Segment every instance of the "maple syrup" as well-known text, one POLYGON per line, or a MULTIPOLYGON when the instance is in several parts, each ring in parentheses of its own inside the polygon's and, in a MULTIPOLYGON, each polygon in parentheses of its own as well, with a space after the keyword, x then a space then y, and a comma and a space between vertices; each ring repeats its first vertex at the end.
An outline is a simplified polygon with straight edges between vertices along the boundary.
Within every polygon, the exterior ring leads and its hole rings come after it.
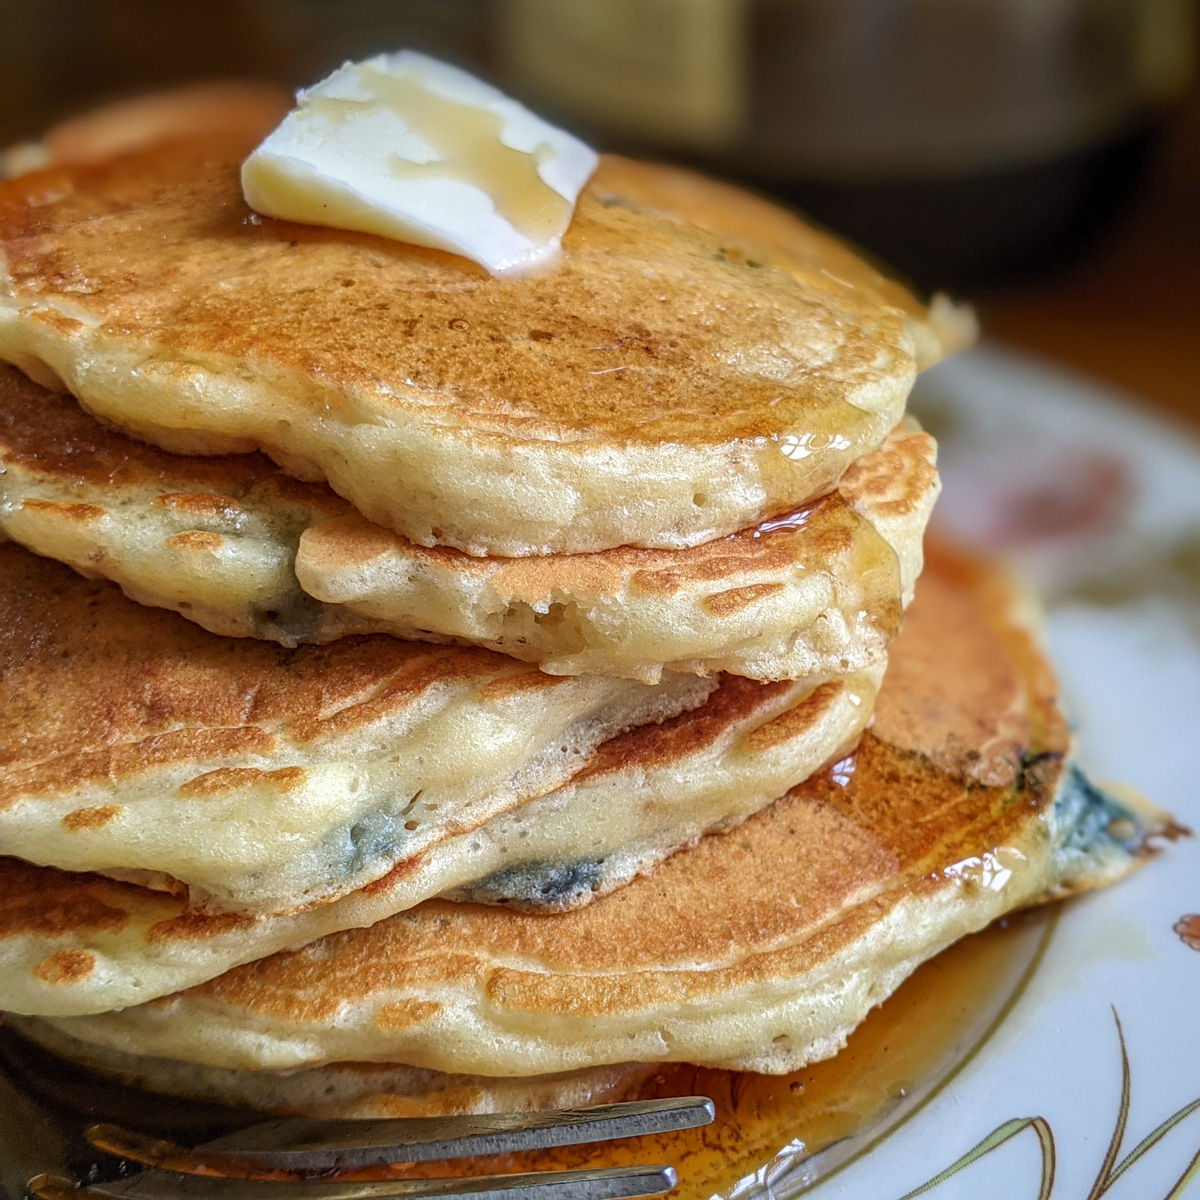
MULTIPOLYGON (((957 943, 920 968, 851 1035, 841 1054, 788 1075, 772 1076, 671 1064, 643 1084, 633 1099, 704 1094, 716 1103, 716 1120, 707 1127, 608 1144, 576 1146, 474 1162, 466 1169, 495 1171, 565 1169, 661 1162, 674 1165, 680 1180, 671 1200, 700 1200, 749 1192, 755 1180, 770 1176, 777 1187, 777 1172, 802 1161, 809 1168, 815 1155, 831 1150, 811 1178, 826 1175, 888 1128, 893 1127, 974 1052, 1020 992, 1052 930, 1052 922, 1041 912, 1009 918, 957 943)), ((464 1164, 444 1163, 422 1169, 393 1169, 391 1175, 463 1173, 464 1164)))
MULTIPOLYGON (((548 1151, 346 1172, 347 1179, 390 1179, 663 1162, 676 1166, 680 1181, 672 1200, 704 1200, 717 1195, 745 1195, 768 1176, 777 1189, 782 1175, 802 1162, 806 1180, 824 1176, 900 1122, 974 1053, 1022 990, 1051 934, 1054 921, 1042 911, 1012 917, 957 943, 923 966, 854 1032, 840 1055, 781 1077, 668 1064, 642 1084, 634 1099, 699 1093, 716 1102, 717 1119, 708 1127, 605 1144, 564 1147, 548 1151)), ((245 1112, 148 1095, 87 1075, 26 1042, 4 1045, 6 1062, 62 1120, 63 1111, 157 1132, 183 1143, 202 1141, 260 1118, 245 1112)), ((115 1163, 74 1158, 70 1166, 78 1176, 110 1177, 115 1163)))

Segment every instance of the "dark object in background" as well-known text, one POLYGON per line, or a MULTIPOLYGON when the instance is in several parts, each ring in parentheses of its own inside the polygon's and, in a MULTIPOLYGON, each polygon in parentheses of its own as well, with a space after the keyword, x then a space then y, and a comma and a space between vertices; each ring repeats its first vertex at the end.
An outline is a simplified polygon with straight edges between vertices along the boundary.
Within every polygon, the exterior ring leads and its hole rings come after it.
POLYGON ((347 58, 410 45, 477 69, 602 146, 685 161, 779 194, 925 285, 975 290, 981 285, 1047 272, 1090 244, 1138 182, 1157 132, 1190 76, 1194 46, 1195 0, 176 0, 0 0, 0 144, 36 139, 53 122, 120 97, 212 78, 265 78, 293 87, 313 82, 347 58))
POLYGON ((796 205, 818 220, 865 247, 929 292, 940 287, 960 292, 1035 279, 1069 265, 1094 245, 1133 194, 1159 135, 1161 120, 1148 114, 1131 129, 1114 137, 1047 161, 965 175, 873 181, 776 180, 769 177, 744 176, 796 205))
POLYGON ((675 157, 777 193, 925 285, 969 289, 1061 266, 1092 242, 1138 182, 1157 131, 1190 77, 1194 41, 1192 0, 594 0, 497 0, 499 62, 507 86, 610 147, 675 157))
POLYGON ((257 78, 295 88, 315 82, 346 60, 409 46, 470 66, 486 63, 489 43, 486 0, 37 0, 0 0, 0 149, 7 143, 36 140, 48 126, 113 101, 202 81, 257 78))

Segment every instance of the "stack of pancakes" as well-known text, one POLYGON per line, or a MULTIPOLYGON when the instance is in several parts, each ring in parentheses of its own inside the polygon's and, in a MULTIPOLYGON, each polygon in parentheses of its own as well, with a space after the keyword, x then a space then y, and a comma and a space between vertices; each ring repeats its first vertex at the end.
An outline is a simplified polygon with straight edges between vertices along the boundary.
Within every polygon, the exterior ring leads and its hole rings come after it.
POLYGON ((826 1055, 925 958, 1012 908, 1116 879, 1140 859, 1155 822, 1091 786, 1070 762, 1070 738, 1020 596, 994 572, 935 555, 921 579, 923 533, 938 488, 932 438, 903 421, 914 374, 953 347, 961 323, 945 305, 924 306, 828 236, 761 200, 672 169, 607 158, 583 195, 553 272, 498 280, 463 259, 382 239, 261 219, 243 204, 237 168, 253 141, 226 129, 90 165, 49 168, 0 185, 0 378, 0 672, 0 1004, 12 1026, 68 1057, 149 1088, 289 1113, 358 1114, 538 1107, 627 1095, 664 1061, 781 1073, 826 1055))

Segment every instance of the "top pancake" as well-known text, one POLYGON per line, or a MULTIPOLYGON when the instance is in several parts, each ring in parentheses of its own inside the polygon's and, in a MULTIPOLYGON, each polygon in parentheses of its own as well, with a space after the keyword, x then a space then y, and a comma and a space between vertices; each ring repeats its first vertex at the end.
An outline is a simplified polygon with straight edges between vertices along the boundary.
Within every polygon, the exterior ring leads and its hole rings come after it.
POLYGON ((1066 760, 1071 736, 1054 700, 1054 681, 1014 610, 1014 594, 993 577, 937 562, 919 583, 912 620, 896 644, 896 658, 909 658, 899 689, 889 677, 878 702, 876 723, 853 756, 802 785, 728 834, 710 835, 620 891, 562 916, 537 916, 435 900, 366 929, 350 930, 234 970, 175 997, 110 1013, 53 1021, 58 1030, 99 1046, 221 1068, 282 1071, 333 1062, 397 1062, 435 1070, 493 1075, 528 1075, 633 1061, 682 1061, 770 1072, 787 1071, 834 1052, 852 1027, 922 960, 1016 906, 1114 880, 1136 863, 1153 828, 1097 790, 1066 760))
POLYGON ((900 416, 919 361, 937 357, 941 343, 921 307, 832 241, 785 217, 763 223, 764 202, 742 217, 727 188, 631 162, 606 159, 582 196, 557 269, 524 279, 495 279, 464 259, 383 239, 274 221, 249 213, 240 194, 236 167, 248 147, 226 137, 183 141, 106 165, 43 171, 0 187, 0 354, 42 381, 60 380, 101 417, 184 454, 263 449, 294 475, 326 479, 368 517, 423 545, 448 544, 480 556, 592 551, 627 544, 661 548, 692 546, 790 510, 829 488, 855 458, 881 443, 900 416))

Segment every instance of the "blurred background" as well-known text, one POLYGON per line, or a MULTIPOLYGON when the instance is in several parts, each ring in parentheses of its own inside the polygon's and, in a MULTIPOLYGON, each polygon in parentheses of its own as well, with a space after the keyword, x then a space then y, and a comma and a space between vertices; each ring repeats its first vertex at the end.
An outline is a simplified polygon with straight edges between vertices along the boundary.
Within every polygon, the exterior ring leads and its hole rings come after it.
POLYGON ((603 147, 681 160, 779 195, 850 238, 922 288, 948 288, 978 304, 986 332, 1092 371, 1200 425, 1200 94, 1196 87, 1197 11, 1195 0, 0 0, 0 147, 38 139, 47 127, 104 101, 209 79, 266 79, 292 88, 314 81, 344 59, 408 45, 474 68, 603 147))

